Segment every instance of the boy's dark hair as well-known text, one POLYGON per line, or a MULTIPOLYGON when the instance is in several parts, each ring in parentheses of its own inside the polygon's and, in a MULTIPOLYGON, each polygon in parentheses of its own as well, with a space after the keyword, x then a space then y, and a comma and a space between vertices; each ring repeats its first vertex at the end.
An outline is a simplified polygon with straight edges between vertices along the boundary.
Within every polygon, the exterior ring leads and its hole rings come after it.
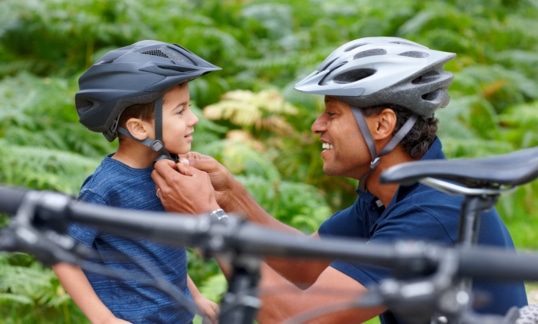
MULTIPOLYGON (((154 119, 154 102, 149 102, 151 103, 137 104, 133 105, 126 108, 121 115, 118 122, 118 127, 125 127, 127 122, 131 118, 137 118, 141 119, 145 121, 150 121, 154 119)), ((125 136, 120 134, 119 136, 120 140, 125 136)))

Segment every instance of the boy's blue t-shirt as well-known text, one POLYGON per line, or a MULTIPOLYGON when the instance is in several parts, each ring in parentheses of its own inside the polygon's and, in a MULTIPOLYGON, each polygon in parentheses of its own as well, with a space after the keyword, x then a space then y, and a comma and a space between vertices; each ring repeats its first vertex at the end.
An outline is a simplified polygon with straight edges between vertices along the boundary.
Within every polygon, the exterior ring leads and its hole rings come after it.
MULTIPOLYGON (((439 244, 454 245, 457 240, 460 210, 463 201, 462 197, 451 196, 422 184, 416 184, 408 187, 401 186, 387 208, 377 206, 377 198, 369 193, 359 192, 359 196, 353 205, 335 214, 331 218, 324 222, 318 231, 321 237, 340 236, 365 239, 375 243, 383 243, 409 239, 414 240, 433 241, 439 244)), ((521 307, 528 304, 523 282, 511 283, 503 283, 487 282, 474 279, 472 288, 475 293, 486 293, 492 297, 490 304, 474 307, 477 312, 503 315, 513 306, 521 307)), ((492 209, 481 216, 478 244, 514 249, 511 237, 496 210, 492 209)), ((335 260, 331 266, 359 282, 366 287, 374 286, 390 275, 389 270, 385 268, 341 260, 335 260)), ((440 141, 436 139, 423 159, 444 159, 440 141)), ((380 315, 381 323, 402 323, 390 310, 380 315)))
MULTIPOLYGON (((106 306, 119 318, 135 323, 190 323, 194 315, 165 292, 154 286, 156 277, 166 282, 167 288, 173 288, 193 307, 191 294, 187 284, 187 257, 185 248, 168 246, 141 239, 126 238, 105 233, 86 226, 75 224, 69 227, 69 233, 79 242, 96 250, 102 259, 94 261, 99 265, 106 266, 107 271, 112 271, 123 279, 116 279, 84 270, 86 275, 96 293, 106 306), (136 280, 126 279, 134 274, 136 280)), ((91 176, 86 179, 81 188, 79 199, 86 202, 128 209, 155 211, 165 211, 155 192, 155 185, 151 177, 152 168, 135 169, 107 156, 91 176)))

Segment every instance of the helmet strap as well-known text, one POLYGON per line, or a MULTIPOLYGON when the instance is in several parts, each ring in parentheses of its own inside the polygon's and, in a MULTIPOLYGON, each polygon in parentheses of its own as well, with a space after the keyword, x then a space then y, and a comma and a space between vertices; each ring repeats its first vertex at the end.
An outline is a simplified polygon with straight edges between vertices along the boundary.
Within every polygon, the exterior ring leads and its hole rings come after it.
POLYGON ((162 119, 163 121, 162 112, 162 97, 160 97, 155 101, 154 112, 154 119, 155 137, 155 141, 148 138, 141 140, 136 138, 126 129, 122 127, 117 127, 117 132, 122 134, 150 148, 154 151, 160 153, 156 160, 167 159, 174 160, 169 153, 165 148, 162 139, 162 119))
POLYGON ((152 140, 148 138, 141 140, 136 138, 126 129, 122 127, 118 127, 117 132, 122 134, 146 146, 151 148, 153 151, 161 153, 161 155, 155 160, 159 160, 163 158, 167 158, 173 160, 170 155, 166 150, 163 145, 161 141, 156 140, 152 140))
POLYGON ((155 139, 150 147, 155 151, 161 153, 159 157, 155 160, 160 160, 165 158, 167 159, 174 160, 164 146, 162 134, 163 114, 163 106, 162 97, 160 97, 155 100, 154 107, 154 121, 155 135, 155 139))
POLYGON ((412 128, 416 122, 418 117, 417 115, 412 115, 396 133, 387 144, 383 147, 379 153, 376 153, 375 143, 370 132, 364 116, 361 109, 351 106, 350 106, 358 126, 361 132, 369 150, 371 159, 369 171, 363 175, 359 181, 358 189, 364 192, 367 192, 366 185, 366 181, 370 174, 376 169, 380 162, 381 157, 391 152, 412 128))

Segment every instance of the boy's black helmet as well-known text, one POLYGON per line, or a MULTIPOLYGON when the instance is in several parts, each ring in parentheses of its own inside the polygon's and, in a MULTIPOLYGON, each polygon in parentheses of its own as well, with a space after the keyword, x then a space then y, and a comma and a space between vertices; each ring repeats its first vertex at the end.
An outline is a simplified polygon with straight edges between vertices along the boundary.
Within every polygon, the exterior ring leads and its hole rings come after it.
POLYGON ((117 121, 124 109, 132 105, 150 103, 161 97, 165 91, 175 85, 183 83, 220 68, 204 60, 188 50, 176 44, 172 44, 151 40, 144 40, 128 46, 111 51, 102 57, 85 72, 79 79, 79 90, 75 96, 75 102, 80 122, 92 131, 101 132, 111 142, 117 135, 117 121))

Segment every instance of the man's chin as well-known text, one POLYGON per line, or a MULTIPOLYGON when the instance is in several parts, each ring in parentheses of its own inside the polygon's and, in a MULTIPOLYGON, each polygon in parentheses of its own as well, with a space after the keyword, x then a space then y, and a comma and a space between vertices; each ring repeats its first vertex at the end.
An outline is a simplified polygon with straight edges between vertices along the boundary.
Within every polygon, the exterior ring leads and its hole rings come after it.
POLYGON ((324 163, 323 169, 324 173, 329 176, 333 176, 337 175, 334 170, 329 167, 325 164, 324 163))

